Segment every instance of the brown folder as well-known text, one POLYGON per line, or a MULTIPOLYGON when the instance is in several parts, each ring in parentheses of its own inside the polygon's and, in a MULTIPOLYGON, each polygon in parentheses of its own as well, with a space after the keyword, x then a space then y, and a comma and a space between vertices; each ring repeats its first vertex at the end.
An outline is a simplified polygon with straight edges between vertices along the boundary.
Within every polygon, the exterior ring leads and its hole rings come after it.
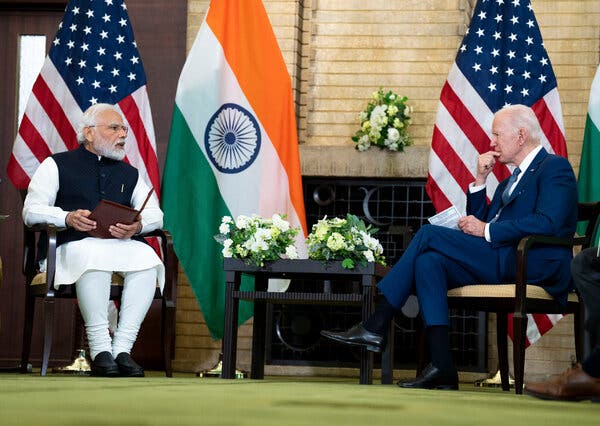
POLYGON ((97 222, 96 229, 87 232, 92 236, 99 238, 114 238, 109 231, 109 227, 117 223, 128 224, 132 224, 144 208, 150 197, 153 191, 153 187, 149 192, 140 210, 136 210, 130 207, 108 200, 102 199, 90 215, 89 218, 97 222))

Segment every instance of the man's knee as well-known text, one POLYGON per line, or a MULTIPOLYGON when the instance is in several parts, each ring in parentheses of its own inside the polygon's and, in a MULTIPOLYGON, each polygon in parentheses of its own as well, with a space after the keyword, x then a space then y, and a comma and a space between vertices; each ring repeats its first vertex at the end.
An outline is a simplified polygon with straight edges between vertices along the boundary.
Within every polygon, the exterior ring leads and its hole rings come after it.
POLYGON ((439 253, 432 251, 427 251, 419 255, 415 260, 415 272, 426 273, 430 271, 434 268, 441 267, 444 261, 444 256, 439 253))

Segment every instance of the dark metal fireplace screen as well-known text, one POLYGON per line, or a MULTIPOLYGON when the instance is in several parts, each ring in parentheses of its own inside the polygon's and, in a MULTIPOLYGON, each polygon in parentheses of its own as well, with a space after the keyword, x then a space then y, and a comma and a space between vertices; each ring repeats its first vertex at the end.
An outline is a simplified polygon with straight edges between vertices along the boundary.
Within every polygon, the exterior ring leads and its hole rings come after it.
MULTIPOLYGON (((349 179, 304 177, 303 181, 306 216, 309 229, 322 217, 344 217, 348 212, 356 215, 379 229, 377 237, 382 244, 389 265, 393 265, 399 258, 413 235, 435 211, 426 193, 424 180, 349 179)), ((322 329, 345 329, 360 321, 360 311, 357 307, 335 306, 271 305, 269 311, 271 328, 267 337, 267 363, 279 365, 298 365, 358 367, 360 356, 358 349, 348 350, 322 338, 318 332, 322 329)), ((454 358, 458 368, 464 371, 486 371, 487 353, 487 336, 486 315, 480 312, 452 310, 450 314, 451 328, 451 344, 454 358)), ((416 365, 418 328, 421 320, 415 316, 415 302, 411 300, 396 319, 394 357, 395 368, 412 368, 416 365)), ((358 285, 358 283, 334 283, 303 280, 294 282, 292 288, 296 291, 309 291, 331 285, 358 285)))

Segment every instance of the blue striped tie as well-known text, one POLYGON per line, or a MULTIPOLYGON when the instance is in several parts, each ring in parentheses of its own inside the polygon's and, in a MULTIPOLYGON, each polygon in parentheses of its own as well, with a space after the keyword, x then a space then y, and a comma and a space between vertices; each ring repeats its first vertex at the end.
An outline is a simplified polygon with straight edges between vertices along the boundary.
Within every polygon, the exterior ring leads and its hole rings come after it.
POLYGON ((517 179, 517 178, 521 171, 520 171, 519 167, 516 167, 508 180, 508 182, 502 194, 502 200, 503 204, 505 204, 509 201, 510 197, 510 190, 512 186, 513 186, 517 179))

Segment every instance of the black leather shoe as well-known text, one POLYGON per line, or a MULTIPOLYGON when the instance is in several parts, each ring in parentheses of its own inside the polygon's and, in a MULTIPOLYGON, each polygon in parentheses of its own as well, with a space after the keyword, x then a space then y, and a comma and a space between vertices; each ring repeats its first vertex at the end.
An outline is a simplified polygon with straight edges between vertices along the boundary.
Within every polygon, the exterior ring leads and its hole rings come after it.
POLYGON ((123 352, 118 354, 115 360, 119 370, 122 377, 144 377, 144 372, 143 368, 136 363, 131 357, 129 353, 123 352))
POLYGON ((343 332, 336 332, 324 330, 321 331, 321 335, 335 341, 350 345, 365 346, 367 350, 378 353, 382 352, 385 346, 385 336, 371 332, 365 329, 362 324, 357 324, 348 330, 343 332))
POLYGON ((107 351, 103 351, 96 355, 94 359, 91 363, 91 375, 101 377, 118 377, 120 374, 120 370, 111 353, 107 351))
POLYGON ((458 390, 458 375, 455 369, 447 370, 440 370, 432 364, 428 364, 424 369, 419 377, 411 381, 401 381, 397 383, 399 387, 406 388, 431 389, 458 390))

